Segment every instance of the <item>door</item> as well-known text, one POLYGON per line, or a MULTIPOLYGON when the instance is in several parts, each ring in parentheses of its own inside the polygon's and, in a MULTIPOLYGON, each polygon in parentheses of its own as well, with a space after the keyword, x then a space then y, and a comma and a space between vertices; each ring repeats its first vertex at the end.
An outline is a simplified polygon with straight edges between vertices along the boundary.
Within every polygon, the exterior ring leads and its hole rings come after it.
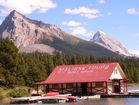
POLYGON ((81 83, 81 89, 82 93, 81 91, 82 95, 87 95, 87 83, 81 83))
POLYGON ((116 93, 120 93, 121 89, 120 91, 120 81, 118 80, 114 80, 113 83, 113 89, 114 91, 112 92, 116 93))

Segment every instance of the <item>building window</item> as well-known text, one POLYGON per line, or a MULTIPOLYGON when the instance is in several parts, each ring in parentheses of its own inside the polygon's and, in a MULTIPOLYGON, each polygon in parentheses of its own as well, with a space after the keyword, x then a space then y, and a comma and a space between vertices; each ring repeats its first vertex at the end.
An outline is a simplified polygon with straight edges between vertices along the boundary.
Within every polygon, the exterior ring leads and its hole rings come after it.
POLYGON ((114 74, 117 74, 118 70, 116 68, 114 71, 114 74))
POLYGON ((52 88, 56 89, 60 87, 59 86, 58 84, 52 84, 52 88))
POLYGON ((95 85, 95 87, 100 88, 104 86, 104 83, 102 82, 96 82, 95 85))
POLYGON ((66 84, 66 88, 73 88, 73 84, 66 84))

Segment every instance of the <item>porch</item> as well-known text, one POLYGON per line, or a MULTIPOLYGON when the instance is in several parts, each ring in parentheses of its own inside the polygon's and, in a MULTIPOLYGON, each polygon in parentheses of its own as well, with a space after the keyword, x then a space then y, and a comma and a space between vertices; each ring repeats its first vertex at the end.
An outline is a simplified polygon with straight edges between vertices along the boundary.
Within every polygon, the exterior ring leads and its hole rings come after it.
POLYGON ((107 94, 118 93, 122 94, 127 93, 127 82, 123 80, 112 80, 108 82, 107 81, 99 82, 90 82, 74 83, 67 83, 51 84, 47 84, 45 87, 46 93, 51 91, 55 92, 59 92, 61 94, 66 94, 81 95, 81 96, 88 95, 103 94, 107 94))

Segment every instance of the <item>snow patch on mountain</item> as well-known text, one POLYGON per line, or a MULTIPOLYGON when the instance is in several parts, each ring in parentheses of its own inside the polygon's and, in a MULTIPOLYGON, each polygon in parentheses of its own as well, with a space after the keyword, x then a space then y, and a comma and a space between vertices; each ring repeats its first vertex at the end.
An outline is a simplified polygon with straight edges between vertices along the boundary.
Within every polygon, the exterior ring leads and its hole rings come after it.
POLYGON ((129 50, 129 51, 133 56, 138 57, 139 57, 139 50, 129 50))
POLYGON ((91 41, 104 47, 112 51, 121 55, 128 56, 132 56, 132 54, 131 54, 126 50, 127 49, 123 47, 123 46, 119 41, 115 40, 115 39, 104 32, 100 31, 99 31, 95 33, 93 37, 90 41, 91 41))

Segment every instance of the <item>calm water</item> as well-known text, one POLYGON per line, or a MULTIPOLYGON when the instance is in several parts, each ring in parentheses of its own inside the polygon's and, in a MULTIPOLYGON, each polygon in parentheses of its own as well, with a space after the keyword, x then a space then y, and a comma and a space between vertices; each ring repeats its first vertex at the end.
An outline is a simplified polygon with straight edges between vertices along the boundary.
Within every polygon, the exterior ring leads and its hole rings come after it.
MULTIPOLYGON (((81 100, 77 102, 70 103, 66 103, 54 104, 28 104, 31 105, 139 105, 139 98, 101 98, 101 99, 87 100, 81 100)), ((129 90, 136 89, 134 90, 139 89, 139 87, 129 87, 129 90)), ((1 105, 11 105, 9 104, 0 104, 1 105)))
POLYGON ((105 99, 93 100, 88 100, 80 101, 75 103, 71 103, 61 104, 62 105, 139 105, 139 98, 105 98, 107 99, 103 98, 105 99))
MULTIPOLYGON (((103 99, 89 100, 83 100, 76 102, 71 103, 67 103, 53 104, 28 104, 31 105, 139 105, 139 98, 103 98, 103 99)), ((10 105, 8 104, 0 104, 1 105, 10 105)))

